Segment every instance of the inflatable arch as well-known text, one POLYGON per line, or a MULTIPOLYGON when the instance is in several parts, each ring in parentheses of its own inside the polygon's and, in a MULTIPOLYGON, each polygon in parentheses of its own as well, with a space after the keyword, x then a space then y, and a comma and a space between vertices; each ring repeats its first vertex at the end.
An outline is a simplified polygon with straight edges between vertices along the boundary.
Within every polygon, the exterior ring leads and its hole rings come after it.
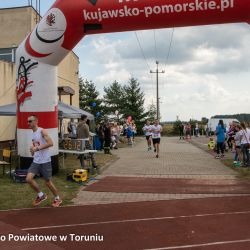
POLYGON ((31 142, 30 128, 28 130, 27 118, 32 114, 36 114, 39 119, 39 126, 47 129, 53 140, 55 145, 52 150, 52 158, 56 159, 58 152, 58 126, 57 75, 57 66, 62 60, 77 44, 85 35, 101 33, 129 31, 135 30, 202 25, 215 24, 246 22, 250 23, 250 0, 73 0, 57 0, 35 28, 27 37, 17 49, 17 127, 18 153, 21 157, 21 167, 28 164, 32 159, 29 150, 31 142))

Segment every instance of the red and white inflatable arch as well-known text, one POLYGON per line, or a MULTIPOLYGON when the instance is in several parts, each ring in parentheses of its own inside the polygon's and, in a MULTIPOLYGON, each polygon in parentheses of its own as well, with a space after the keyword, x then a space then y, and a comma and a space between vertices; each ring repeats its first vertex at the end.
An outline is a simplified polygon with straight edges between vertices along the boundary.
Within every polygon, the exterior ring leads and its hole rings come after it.
MULTIPOLYGON (((17 51, 17 98, 18 120, 17 130, 18 146, 18 151, 21 158, 21 166, 27 164, 27 160, 31 160, 29 149, 31 143, 30 132, 27 123, 27 117, 31 114, 36 114, 39 119, 39 125, 47 130, 52 137, 55 145, 58 145, 57 71, 57 66, 62 60, 77 44, 85 35, 101 33, 173 27, 229 23, 246 22, 250 23, 250 0, 244 0, 137 0, 57 0, 51 8, 45 15, 36 27, 28 36, 19 47, 17 51)), ((58 148, 54 146, 52 154, 56 158, 58 154, 58 148)))

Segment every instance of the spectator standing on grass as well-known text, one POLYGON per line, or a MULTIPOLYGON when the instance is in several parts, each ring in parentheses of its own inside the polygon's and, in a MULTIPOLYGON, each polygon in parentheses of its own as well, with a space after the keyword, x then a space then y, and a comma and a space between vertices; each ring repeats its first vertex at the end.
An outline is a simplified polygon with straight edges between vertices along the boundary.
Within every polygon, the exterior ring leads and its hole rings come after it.
POLYGON ((230 122, 229 127, 227 133, 227 138, 228 136, 227 141, 228 147, 232 152, 233 146, 233 138, 235 134, 234 127, 235 126, 231 123, 230 122))
POLYGON ((99 123, 101 124, 98 124, 96 129, 96 133, 98 136, 100 143, 100 148, 101 152, 103 150, 104 138, 103 123, 99 123))
POLYGON ((120 134, 120 128, 117 123, 118 122, 114 122, 113 129, 112 127, 111 133, 112 131, 112 136, 114 136, 115 144, 114 149, 118 149, 119 138, 120 134))
POLYGON ((215 135, 216 133, 217 139, 217 154, 215 158, 218 159, 224 157, 225 140, 225 136, 226 130, 224 126, 223 120, 219 120, 219 122, 216 128, 215 135), (221 152, 221 156, 220 154, 221 152))
POLYGON ((137 132, 137 130, 136 125, 134 121, 131 122, 132 132, 132 138, 134 143, 135 135, 137 132))
POLYGON ((179 134, 180 140, 183 139, 184 141, 184 125, 182 122, 179 126, 179 134))
POLYGON ((212 128, 210 126, 208 129, 208 135, 211 136, 212 134, 212 128))
MULTIPOLYGON (((90 135, 89 126, 87 123, 87 117, 86 115, 82 115, 77 127, 77 138, 80 139, 85 139, 85 143, 86 149, 91 150, 92 148, 90 141, 90 135)), ((89 153, 91 160, 93 168, 97 168, 96 162, 95 160, 94 153, 89 153)), ((79 157, 81 166, 83 168, 85 168, 84 156, 82 153, 79 157)))
POLYGON ((116 133, 116 130, 114 126, 114 123, 111 123, 111 129, 110 127, 111 131, 111 149, 117 149, 116 133))
POLYGON ((127 125, 126 133, 127 137, 127 141, 128 145, 133 145, 133 139, 132 141, 133 133, 132 125, 133 124, 129 123, 127 125))
MULTIPOLYGON (((186 138, 186 125, 188 124, 183 123, 183 127, 184 125, 183 129, 183 133, 186 138)), ((184 137, 184 139, 185 139, 185 138, 184 137)))
POLYGON ((243 158, 243 167, 247 167, 250 166, 249 157, 249 151, 250 135, 250 131, 246 126, 244 122, 241 122, 240 124, 242 128, 242 130, 240 132, 241 149, 242 150, 243 158))
POLYGON ((199 135, 199 126, 197 122, 195 125, 195 136, 198 137, 199 135))
POLYGON ((103 128, 104 134, 104 153, 107 154, 112 154, 110 153, 111 139, 111 125, 108 121, 104 126, 104 130, 103 128))
POLYGON ((125 138, 126 136, 127 138, 127 125, 126 123, 123 125, 122 134, 125 138))
POLYGON ((70 121, 69 121, 67 129, 69 133, 69 138, 76 139, 76 127, 77 129, 76 123, 75 123, 73 118, 72 117, 70 121))
POLYGON ((240 167, 243 161, 242 157, 241 144, 241 127, 238 123, 235 127, 235 137, 234 135, 235 148, 234 165, 235 166, 240 167))
POLYGON ((189 141, 190 143, 191 137, 191 125, 189 122, 187 125, 186 123, 185 129, 186 133, 186 137, 187 141, 189 141))

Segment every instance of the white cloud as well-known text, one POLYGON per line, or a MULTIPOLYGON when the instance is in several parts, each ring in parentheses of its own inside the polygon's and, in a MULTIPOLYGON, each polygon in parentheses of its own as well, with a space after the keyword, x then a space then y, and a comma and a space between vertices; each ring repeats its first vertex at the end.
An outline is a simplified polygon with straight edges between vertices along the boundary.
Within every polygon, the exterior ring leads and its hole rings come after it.
POLYGON ((129 73, 127 70, 122 69, 120 70, 109 70, 107 73, 97 76, 95 79, 96 82, 100 82, 105 86, 106 82, 107 83, 111 84, 115 80, 119 79, 118 83, 119 82, 127 82, 128 78, 130 78, 129 73))
POLYGON ((191 118, 199 119, 204 116, 209 117, 216 114, 226 114, 250 112, 247 104, 250 100, 250 90, 248 86, 250 75, 250 52, 249 43, 250 37, 249 26, 244 24, 221 25, 180 28, 175 29, 171 52, 166 66, 168 52, 172 29, 155 30, 156 40, 155 44, 153 30, 136 32, 140 42, 139 46, 134 32, 123 33, 122 38, 119 34, 105 35, 89 37, 86 46, 78 46, 77 52, 81 60, 81 74, 95 82, 101 93, 103 88, 115 80, 122 84, 127 83, 129 78, 134 77, 140 82, 146 98, 145 107, 156 101, 156 75, 149 73, 150 69, 155 71, 156 67, 155 60, 160 60, 159 69, 167 71, 159 76, 159 81, 161 104, 161 115, 164 120, 174 120, 178 114, 181 119, 187 120, 191 118), (141 45, 144 55, 140 50, 141 45))

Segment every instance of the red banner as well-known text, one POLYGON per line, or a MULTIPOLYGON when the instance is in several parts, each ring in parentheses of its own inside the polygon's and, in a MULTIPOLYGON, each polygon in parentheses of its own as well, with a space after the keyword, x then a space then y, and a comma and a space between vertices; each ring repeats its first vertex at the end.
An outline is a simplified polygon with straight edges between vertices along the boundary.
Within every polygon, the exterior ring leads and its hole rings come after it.
POLYGON ((64 37, 63 47, 69 50, 73 49, 75 45, 79 42, 84 35, 90 34, 139 30, 172 27, 179 27, 201 25, 229 23, 244 22, 250 22, 250 0, 159 0, 108 0, 74 0, 74 2, 66 0, 59 0, 52 6, 61 10, 65 16, 67 21, 67 28, 64 37))

